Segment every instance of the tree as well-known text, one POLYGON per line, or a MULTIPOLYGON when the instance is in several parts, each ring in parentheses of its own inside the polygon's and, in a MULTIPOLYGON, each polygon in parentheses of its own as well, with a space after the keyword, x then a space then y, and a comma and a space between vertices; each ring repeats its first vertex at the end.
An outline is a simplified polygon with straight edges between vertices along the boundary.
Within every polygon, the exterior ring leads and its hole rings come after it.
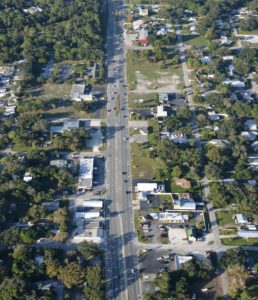
POLYGON ((81 286, 85 279, 85 274, 82 269, 77 263, 73 262, 70 263, 64 267, 60 267, 59 270, 58 275, 58 279, 62 281, 67 288, 77 287, 81 286))
POLYGON ((58 224, 60 227, 60 231, 65 232, 68 230, 68 224, 69 214, 67 206, 62 208, 57 209, 59 210, 54 211, 53 215, 53 219, 54 223, 58 224))
POLYGON ((19 278, 13 277, 15 278, 5 278, 0 285, 0 300, 9 300, 22 299, 26 291, 26 284, 24 280, 19 278))
POLYGON ((79 252, 83 257, 86 261, 92 259, 92 258, 97 256, 101 254, 101 251, 97 245, 91 242, 84 241, 78 245, 78 250, 79 252))
POLYGON ((173 169, 172 174, 173 177, 181 177, 182 175, 182 171, 180 167, 179 166, 175 166, 173 169))
POLYGON ((241 266, 245 264, 246 260, 246 252, 243 251, 243 250, 236 248, 238 249, 231 249, 226 252, 222 258, 220 264, 225 268, 236 265, 240 265, 241 266))
POLYGON ((181 277, 179 281, 177 281, 175 287, 175 291, 176 295, 184 295, 188 294, 188 283, 185 277, 181 277))
POLYGON ((233 265, 230 265, 227 269, 227 273, 230 279, 229 289, 229 293, 232 298, 236 298, 239 293, 246 288, 246 282, 249 277, 249 275, 245 268, 245 266, 237 264, 233 265))

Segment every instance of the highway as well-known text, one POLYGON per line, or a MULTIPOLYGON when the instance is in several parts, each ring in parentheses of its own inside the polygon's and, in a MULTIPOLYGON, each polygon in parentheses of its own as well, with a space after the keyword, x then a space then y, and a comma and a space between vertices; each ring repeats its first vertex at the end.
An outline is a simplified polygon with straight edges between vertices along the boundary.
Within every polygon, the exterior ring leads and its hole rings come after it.
POLYGON ((107 299, 136 300, 141 299, 141 290, 138 266, 137 250, 134 245, 135 233, 132 209, 132 187, 131 174, 130 149, 128 127, 128 112, 127 93, 126 70, 126 56, 123 35, 123 22, 124 18, 123 5, 123 1, 118 1, 108 0, 109 16, 107 30, 106 50, 107 76, 107 116, 106 120, 107 124, 106 168, 106 178, 107 200, 111 200, 107 211, 108 231, 108 236, 105 246, 105 255, 107 287, 107 299))

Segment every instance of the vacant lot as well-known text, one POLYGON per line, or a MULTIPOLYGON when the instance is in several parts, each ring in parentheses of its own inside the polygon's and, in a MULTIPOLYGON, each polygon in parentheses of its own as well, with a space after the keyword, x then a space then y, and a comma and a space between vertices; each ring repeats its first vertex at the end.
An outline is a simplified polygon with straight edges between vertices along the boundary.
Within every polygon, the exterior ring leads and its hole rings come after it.
POLYGON ((141 55, 142 51, 128 50, 127 55, 127 71, 128 83, 129 89, 134 90, 138 92, 148 93, 154 90, 158 91, 173 90, 177 90, 177 87, 181 80, 182 76, 182 72, 181 65, 171 65, 171 59, 167 59, 165 63, 165 68, 162 68, 163 61, 157 62, 150 62, 145 56, 141 55))
POLYGON ((231 218, 233 217, 232 213, 225 211, 218 211, 214 214, 216 214, 217 221, 219 226, 231 225, 235 225, 234 220, 231 218))
POLYGON ((205 47, 209 44, 207 39, 203 36, 202 35, 198 36, 190 35, 183 35, 182 37, 185 44, 194 47, 205 47))
POLYGON ((150 158, 149 153, 149 144, 147 143, 140 144, 134 143, 131 144, 132 167, 132 174, 133 178, 147 178, 151 179, 155 177, 156 172, 160 167, 160 169, 164 168, 164 165, 160 159, 155 159, 150 158))
POLYGON ((156 93, 141 94, 135 93, 131 92, 133 93, 130 93, 128 98, 129 102, 129 107, 132 108, 147 108, 156 107, 158 104, 158 94, 156 93))

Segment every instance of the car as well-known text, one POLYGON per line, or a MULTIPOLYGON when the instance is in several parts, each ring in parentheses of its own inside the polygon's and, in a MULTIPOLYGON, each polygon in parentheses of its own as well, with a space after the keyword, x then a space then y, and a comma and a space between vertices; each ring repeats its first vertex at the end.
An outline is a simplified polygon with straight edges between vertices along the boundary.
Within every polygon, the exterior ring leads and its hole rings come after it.
POLYGON ((192 296, 192 300, 196 300, 197 298, 196 299, 196 294, 193 294, 192 296))
POLYGON ((122 175, 126 175, 127 173, 128 172, 124 171, 123 170, 122 175))
POLYGON ((109 109, 108 108, 108 112, 111 112, 113 110, 109 109))
POLYGON ((135 270, 133 269, 131 269, 131 273, 134 274, 135 272, 135 270))
POLYGON ((168 268, 164 267, 162 268, 161 269, 160 267, 159 272, 163 273, 161 272, 167 272, 168 270, 168 268))
POLYGON ((161 263, 163 264, 167 264, 171 261, 167 260, 161 260, 161 263))
POLYGON ((100 182, 96 181, 93 181, 93 184, 98 184, 100 182))
POLYGON ((124 183, 127 183, 128 181, 129 180, 124 180, 124 183))
POLYGON ((163 260, 163 256, 160 256, 159 258, 158 256, 156 260, 159 261, 163 260))

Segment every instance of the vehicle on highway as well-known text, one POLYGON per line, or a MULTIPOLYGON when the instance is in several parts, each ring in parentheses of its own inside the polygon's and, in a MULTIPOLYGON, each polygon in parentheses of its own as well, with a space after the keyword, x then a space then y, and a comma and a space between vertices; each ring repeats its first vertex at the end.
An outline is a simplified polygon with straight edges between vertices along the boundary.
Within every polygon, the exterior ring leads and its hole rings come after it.
POLYGON ((126 175, 127 173, 128 172, 124 171, 123 170, 122 175, 126 175))
POLYGON ((168 268, 164 267, 165 268, 160 268, 159 271, 161 273, 169 271, 168 270, 168 268))

